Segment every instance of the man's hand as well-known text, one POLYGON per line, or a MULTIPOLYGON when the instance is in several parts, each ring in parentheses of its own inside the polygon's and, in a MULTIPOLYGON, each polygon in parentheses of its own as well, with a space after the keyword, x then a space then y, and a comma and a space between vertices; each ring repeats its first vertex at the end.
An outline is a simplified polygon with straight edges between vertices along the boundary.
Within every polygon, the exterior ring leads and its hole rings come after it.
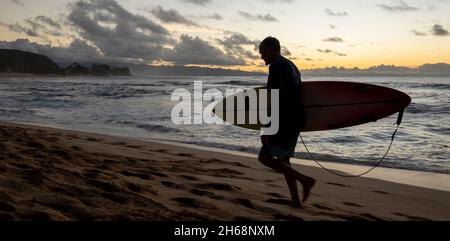
POLYGON ((264 146, 269 145, 269 136, 265 135, 261 135, 261 141, 264 146))

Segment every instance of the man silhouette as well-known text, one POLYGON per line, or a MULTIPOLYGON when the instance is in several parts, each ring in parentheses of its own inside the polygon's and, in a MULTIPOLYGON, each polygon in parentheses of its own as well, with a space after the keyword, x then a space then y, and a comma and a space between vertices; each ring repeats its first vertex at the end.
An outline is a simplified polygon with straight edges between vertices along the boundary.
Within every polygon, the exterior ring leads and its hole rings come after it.
POLYGON ((275 89, 279 89, 279 131, 274 135, 261 135, 262 147, 258 158, 260 162, 267 166, 284 175, 290 191, 293 206, 300 208, 302 207, 297 188, 297 181, 301 182, 303 189, 303 197, 302 201, 305 202, 309 196, 311 188, 315 185, 315 179, 302 174, 291 167, 290 160, 293 156, 298 137, 304 121, 304 114, 302 113, 301 82, 301 76, 299 70, 292 62, 281 55, 281 50, 280 43, 276 38, 268 37, 260 43, 259 48, 260 54, 266 65, 270 65, 267 86, 267 90, 275 89))

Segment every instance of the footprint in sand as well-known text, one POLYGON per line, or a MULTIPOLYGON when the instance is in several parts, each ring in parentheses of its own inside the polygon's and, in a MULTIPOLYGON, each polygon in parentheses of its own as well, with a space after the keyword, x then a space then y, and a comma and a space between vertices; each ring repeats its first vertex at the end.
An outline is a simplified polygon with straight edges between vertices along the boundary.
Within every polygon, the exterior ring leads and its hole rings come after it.
POLYGON ((117 203, 121 204, 125 204, 130 200, 127 197, 123 196, 120 194, 118 194, 110 192, 100 192, 99 194, 103 197, 117 203))
POLYGON ((279 198, 285 198, 282 194, 276 193, 264 193, 272 197, 279 198))
POLYGON ((212 169, 210 170, 216 174, 225 175, 225 176, 234 175, 244 175, 244 174, 238 171, 232 169, 226 168, 221 168, 217 169, 212 169))
POLYGON ((275 198, 270 198, 264 201, 264 202, 277 204, 286 205, 291 205, 292 203, 292 201, 287 199, 275 198))
POLYGON ((372 214, 368 213, 361 213, 360 215, 367 218, 371 220, 378 221, 385 221, 385 220, 372 214))
POLYGON ((325 184, 331 185, 343 187, 350 187, 350 185, 342 184, 340 183, 328 182, 325 184))
POLYGON ((225 164, 234 166, 239 167, 250 168, 250 167, 245 165, 238 162, 229 162, 214 158, 210 159, 206 159, 208 160, 202 159, 200 161, 201 163, 214 164, 212 163, 219 164, 225 164))
POLYGON ((240 163, 238 162, 232 162, 231 164, 238 167, 250 168, 252 168, 248 166, 240 163))
POLYGON ((103 181, 96 179, 88 179, 87 182, 90 185, 97 188, 102 190, 106 192, 112 192, 110 193, 119 192, 120 190, 120 188, 114 183, 103 181))
POLYGON ((201 163, 214 164, 212 163, 218 164, 222 164, 226 162, 224 161, 219 159, 213 158, 209 159, 201 159, 199 160, 201 163))
POLYGON ((184 179, 192 181, 195 181, 200 180, 198 178, 193 176, 187 175, 180 175, 178 176, 184 179))
POLYGON ((138 193, 140 193, 142 190, 141 186, 137 184, 132 182, 128 182, 126 185, 127 188, 131 191, 138 193))
POLYGON ((139 158, 141 159, 137 159, 140 161, 145 163, 146 164, 150 164, 155 163, 155 164, 159 162, 153 159, 139 158))
POLYGON ((209 189, 213 189, 223 191, 232 191, 240 188, 233 186, 229 184, 223 183, 200 183, 202 184, 197 184, 197 187, 202 188, 209 189))
POLYGON ((411 221, 433 221, 427 218, 416 216, 407 215, 402 213, 394 212, 392 214, 399 216, 408 218, 411 221))
POLYGON ((211 175, 218 177, 229 178, 237 178, 242 179, 253 180, 253 179, 246 177, 242 176, 245 174, 240 172, 239 171, 227 168, 220 168, 218 169, 206 169, 201 171, 204 172, 211 172, 211 175))
POLYGON ((103 140, 101 139, 90 137, 89 137, 85 140, 90 141, 96 142, 100 142, 103 140))
POLYGON ((34 202, 52 209, 54 210, 61 211, 63 215, 67 215, 76 217, 80 219, 86 220, 90 218, 90 214, 86 206, 82 202, 77 199, 70 196, 58 193, 42 193, 44 194, 39 194, 34 197, 33 202, 34 202))
POLYGON ((326 206, 322 204, 313 204, 311 205, 319 209, 329 211, 333 211, 333 209, 326 206))
POLYGON ((376 190, 374 191, 371 192, 382 194, 387 195, 393 194, 388 192, 376 190))
POLYGON ((126 170, 125 170, 121 172, 122 175, 130 177, 138 177, 145 180, 150 180, 152 179, 150 175, 146 173, 139 173, 133 172, 126 170))
POLYGON ((171 200, 183 205, 184 206, 186 206, 194 208, 203 208, 214 209, 216 208, 214 205, 191 198, 183 197, 179 197, 177 198, 172 198, 171 200))
POLYGON ((280 188, 283 186, 273 183, 278 181, 279 180, 275 180, 271 179, 272 180, 264 180, 265 185, 269 186, 270 187, 280 188))
POLYGON ((49 153, 53 154, 62 158, 63 159, 71 159, 72 156, 71 152, 69 152, 68 148, 67 150, 59 148, 60 147, 53 146, 51 147, 55 149, 50 150, 49 153))
POLYGON ((223 200, 224 198, 223 196, 217 195, 215 193, 199 189, 191 189, 190 192, 191 193, 198 196, 204 196, 209 197, 213 199, 219 200, 223 200))
POLYGON ((197 200, 190 198, 174 198, 170 200, 172 200, 176 202, 190 207, 197 208, 201 207, 201 205, 197 200))
POLYGON ((192 157, 195 155, 188 153, 177 153, 176 155, 184 157, 192 157))
POLYGON ((161 181, 161 184, 167 187, 175 189, 182 189, 183 187, 183 185, 182 184, 178 184, 173 182, 167 181, 161 181))
POLYGON ((81 174, 83 175, 90 178, 97 178, 102 172, 97 169, 89 169, 85 171, 81 174))
POLYGON ((147 172, 151 175, 152 175, 160 177, 167 177, 169 176, 163 173, 152 171, 147 172))
POLYGON ((111 145, 119 145, 124 146, 128 144, 125 142, 113 142, 115 143, 111 143, 111 145))
POLYGON ((136 149, 140 149, 146 146, 134 145, 126 145, 126 147, 136 149))
POLYGON ((132 164, 136 164, 138 161, 139 160, 134 158, 128 157, 127 158, 126 156, 125 161, 132 164))
POLYGON ((255 207, 251 201, 247 199, 242 198, 238 198, 237 200, 236 198, 236 201, 245 207, 251 209, 255 209, 255 207))
POLYGON ((341 203, 347 206, 358 207, 365 207, 356 203, 350 202, 343 202, 341 203))

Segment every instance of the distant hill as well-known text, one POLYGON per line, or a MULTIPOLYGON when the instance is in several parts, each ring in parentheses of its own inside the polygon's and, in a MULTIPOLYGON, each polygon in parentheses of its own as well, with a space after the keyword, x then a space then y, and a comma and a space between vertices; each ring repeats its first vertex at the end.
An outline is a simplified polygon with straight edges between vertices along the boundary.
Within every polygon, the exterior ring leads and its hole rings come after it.
POLYGON ((231 70, 219 68, 192 67, 184 66, 163 66, 141 65, 130 65, 131 72, 135 75, 146 76, 262 76, 266 73, 255 72, 251 72, 236 70, 231 70))
POLYGON ((370 67, 366 69, 354 68, 332 67, 316 69, 302 71, 303 75, 314 76, 450 76, 450 64, 442 63, 435 64, 425 64, 416 68, 404 67, 400 66, 388 65, 382 65, 370 67))
POLYGON ((130 71, 128 67, 116 67, 105 64, 92 63, 89 67, 76 63, 61 67, 46 56, 25 51, 6 49, 0 49, 0 72, 10 72, 43 75, 49 74, 74 75, 83 75, 106 76, 127 76, 131 75, 130 71))
POLYGON ((111 67, 110 65, 104 64, 98 64, 94 63, 89 66, 91 67, 86 67, 86 65, 81 64, 77 63, 73 63, 73 64, 66 66, 62 68, 61 69, 62 74, 67 75, 82 75, 105 76, 129 76, 131 75, 130 71, 128 67, 111 67))
POLYGON ((0 49, 0 72, 14 72, 34 74, 42 75, 45 74, 57 74, 61 72, 59 66, 46 56, 23 51, 17 50, 4 49, 0 49))

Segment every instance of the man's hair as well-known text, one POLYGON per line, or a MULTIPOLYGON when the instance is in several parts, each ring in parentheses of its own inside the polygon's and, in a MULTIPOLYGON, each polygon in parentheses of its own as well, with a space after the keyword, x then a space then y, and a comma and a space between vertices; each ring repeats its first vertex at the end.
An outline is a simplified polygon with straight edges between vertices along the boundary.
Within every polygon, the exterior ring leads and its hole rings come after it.
POLYGON ((275 51, 276 52, 280 52, 281 50, 281 48, 279 40, 273 37, 269 36, 262 41, 259 46, 260 48, 265 47, 267 47, 275 51))

